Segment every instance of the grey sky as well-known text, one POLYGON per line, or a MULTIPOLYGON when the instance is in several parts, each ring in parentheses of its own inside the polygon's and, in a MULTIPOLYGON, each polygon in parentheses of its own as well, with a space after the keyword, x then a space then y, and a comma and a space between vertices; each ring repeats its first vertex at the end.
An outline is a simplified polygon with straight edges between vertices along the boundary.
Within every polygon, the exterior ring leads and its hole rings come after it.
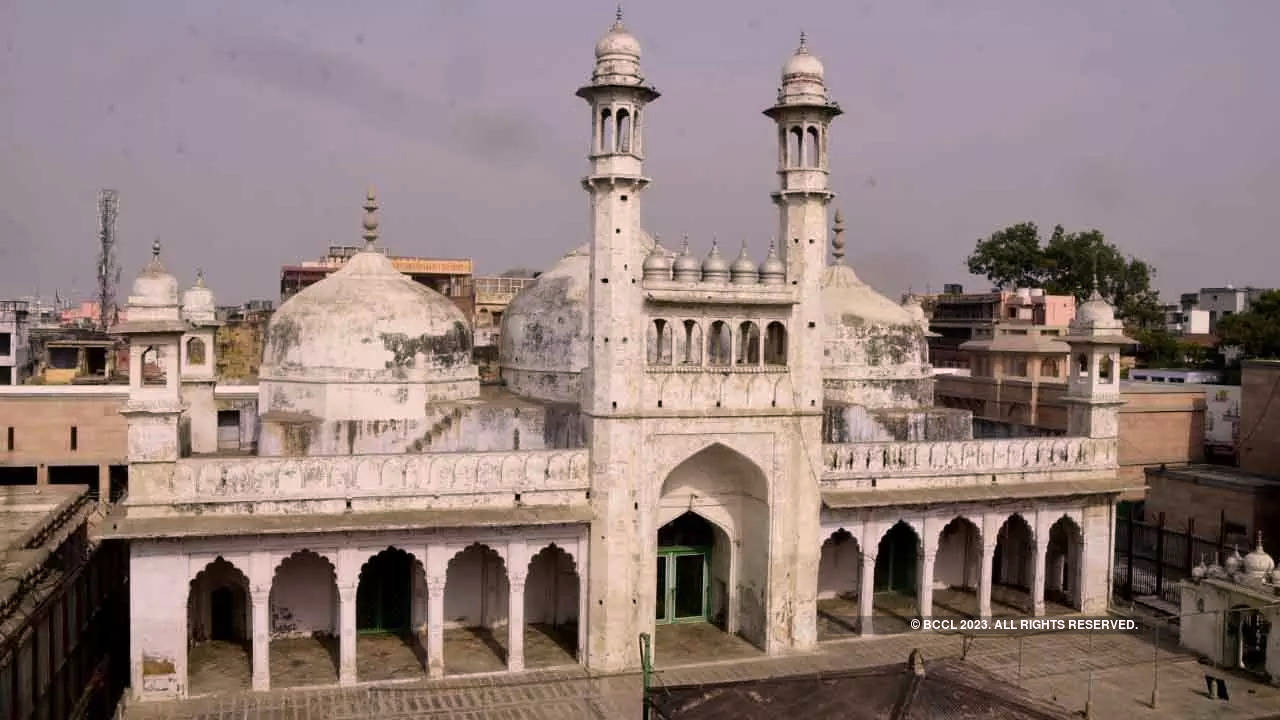
MULTIPOLYGON (((277 297, 279 265, 320 256, 328 244, 357 244, 364 188, 372 181, 382 202, 383 243, 398 254, 474 258, 481 274, 523 265, 542 269, 587 237, 587 197, 580 188, 590 117, 574 90, 590 76, 593 44, 612 21, 613 5, 599 0, 290 2, 0 0, 0 297, 55 290, 87 297, 93 287, 96 191, 110 185, 121 193, 123 295, 159 235, 168 267, 186 286, 201 266, 221 302, 277 297)), ((775 132, 761 111, 773 101, 780 68, 804 28, 843 109, 832 134, 832 182, 849 228, 850 258, 864 278, 891 294, 957 280, 978 287, 962 264, 976 237, 1020 220, 1103 230, 1121 249, 1154 262, 1164 295, 1222 283, 1274 285, 1280 261, 1280 100, 1279 2, 796 2, 644 0, 627 5, 627 24, 644 46, 643 70, 663 94, 648 113, 646 226, 674 244, 684 232, 704 254, 714 234, 733 253, 745 238, 759 260, 774 230, 775 132)))

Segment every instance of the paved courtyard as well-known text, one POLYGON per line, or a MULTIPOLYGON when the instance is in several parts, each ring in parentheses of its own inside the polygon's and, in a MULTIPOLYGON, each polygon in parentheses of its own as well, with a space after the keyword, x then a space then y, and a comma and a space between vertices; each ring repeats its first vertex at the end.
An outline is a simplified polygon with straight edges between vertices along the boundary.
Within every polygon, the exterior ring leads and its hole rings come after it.
MULTIPOLYGON (((1124 720, 1179 718, 1280 718, 1280 689, 1243 676, 1208 668, 1164 638, 1158 649, 1149 634, 1053 634, 976 638, 967 645, 961 636, 910 632, 882 637, 844 639, 821 643, 815 652, 779 657, 767 657, 704 624, 662 626, 655 641, 659 662, 654 687, 770 677, 903 663, 913 648, 920 648, 926 658, 961 657, 1068 710, 1082 712, 1091 694, 1093 718, 1124 720), (1206 696, 1203 676, 1208 672, 1227 679, 1231 701, 1212 700, 1206 696), (1151 707, 1154 667, 1158 667, 1159 691, 1155 709, 1151 707), (707 663, 706 657, 719 649, 729 653, 707 663), (681 657, 681 647, 691 652, 681 657)), ((132 705, 124 716, 130 720, 226 720, 302 718, 466 718, 470 720, 545 718, 550 720, 640 718, 641 679, 639 675, 593 676, 575 666, 513 674, 471 675, 319 690, 276 690, 260 694, 242 692, 175 703, 132 705)))

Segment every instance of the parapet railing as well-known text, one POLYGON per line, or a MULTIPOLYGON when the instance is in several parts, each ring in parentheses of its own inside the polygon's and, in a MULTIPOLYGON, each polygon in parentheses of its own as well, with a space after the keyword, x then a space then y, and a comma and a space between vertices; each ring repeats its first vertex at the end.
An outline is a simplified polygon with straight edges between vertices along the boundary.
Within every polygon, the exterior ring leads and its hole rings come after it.
POLYGON ((884 442, 829 444, 823 446, 823 479, 848 479, 873 477, 1029 471, 1059 469, 1084 469, 1114 467, 1116 463, 1116 440, 1078 437, 1023 438, 928 442, 884 442))
POLYGON ((502 452, 405 454, 287 458, 242 457, 216 458, 185 458, 178 461, 170 491, 175 502, 187 499, 198 502, 217 499, 246 498, 276 499, 289 497, 315 499, 385 494, 425 494, 448 495, 506 492, 584 490, 590 487, 588 454, 586 450, 532 450, 502 452))

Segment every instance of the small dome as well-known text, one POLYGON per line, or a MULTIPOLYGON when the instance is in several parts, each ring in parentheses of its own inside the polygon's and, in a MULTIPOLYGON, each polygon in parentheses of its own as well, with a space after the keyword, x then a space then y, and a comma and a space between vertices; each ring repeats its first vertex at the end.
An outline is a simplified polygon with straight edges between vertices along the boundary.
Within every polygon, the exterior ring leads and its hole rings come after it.
POLYGON ((1224 568, 1228 574, 1233 574, 1239 571, 1243 564, 1243 559, 1238 551, 1238 547, 1233 547, 1233 551, 1223 564, 1224 568))
POLYGON ((683 243, 682 252, 673 260, 674 280, 684 282, 696 282, 702 280, 702 265, 691 253, 687 236, 686 236, 683 243))
POLYGON ((730 271, 729 264, 721 254, 718 248, 718 244, 713 240, 711 251, 701 266, 704 281, 709 282, 724 282, 729 279, 730 271))
POLYGON ((671 275, 672 260, 666 250, 656 238, 653 249, 646 257, 642 267, 644 279, 669 280, 671 275))
POLYGON ((214 295, 205 285, 202 272, 198 272, 196 284, 183 293, 182 300, 182 318, 192 322, 208 322, 216 319, 216 309, 214 295))
POLYGON ((1096 327, 1105 327, 1115 324, 1114 309, 1095 289, 1089 300, 1082 304, 1076 313, 1076 321, 1082 325, 1090 325, 1096 327))
POLYGON ((730 267, 731 277, 731 282, 735 284, 756 284, 760 281, 757 266, 748 254, 746 243, 744 242, 739 256, 730 267))
POLYGON ((1191 574, 1192 578, 1198 580, 1203 578, 1207 575, 1208 570, 1202 558, 1200 563, 1191 569, 1191 574))
POLYGON ((782 75, 784 82, 790 79, 807 76, 811 78, 821 79, 824 75, 824 66, 818 58, 809 52, 802 33, 800 46, 784 65, 782 75))
POLYGON ((595 55, 597 59, 604 59, 616 55, 624 55, 637 60, 641 57, 641 47, 636 37, 626 30, 619 18, 606 34, 598 41, 595 47, 595 55))
POLYGON ((778 256, 775 242, 771 242, 768 254, 764 262, 761 264, 759 272, 761 283, 767 285, 785 285, 786 266, 778 256))
POLYGON ((1243 562, 1243 569, 1249 575, 1261 578, 1265 576, 1275 568, 1275 563, 1273 558, 1263 550, 1261 532, 1257 534, 1257 544, 1254 550, 1244 557, 1243 562))
POLYGON ((167 273, 159 258, 160 244, 158 238, 152 245, 153 256, 134 282, 129 302, 132 305, 157 307, 178 305, 178 283, 175 277, 167 273))

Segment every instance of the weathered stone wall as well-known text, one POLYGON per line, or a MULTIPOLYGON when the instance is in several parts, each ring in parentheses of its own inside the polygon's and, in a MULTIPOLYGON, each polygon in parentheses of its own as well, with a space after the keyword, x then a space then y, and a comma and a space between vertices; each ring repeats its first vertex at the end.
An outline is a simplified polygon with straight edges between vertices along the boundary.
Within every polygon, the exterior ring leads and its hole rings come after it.
POLYGON ((124 464, 127 458, 128 430, 126 420, 119 412, 127 397, 128 387, 47 387, 17 386, 0 389, 0 466, 124 464), (77 448, 73 451, 70 447, 70 428, 77 427, 77 448), (13 428, 14 448, 9 451, 6 438, 9 426, 13 428))
POLYGON ((288 460, 265 458, 185 458, 176 463, 133 467, 137 470, 148 470, 131 490, 130 514, 136 516, 194 513, 238 513, 285 514, 371 510, 404 510, 434 507, 505 506, 520 504, 583 504, 589 485, 586 450, 480 453, 436 453, 421 455, 362 456, 288 460))
POLYGON ((968 475, 989 478, 991 473, 1032 473, 1051 470, 1073 470, 1086 471, 1115 469, 1116 445, 1114 440, 1078 438, 1035 438, 1030 439, 953 441, 921 443, 860 443, 823 446, 823 482, 853 480, 860 488, 862 480, 879 479, 875 487, 885 488, 902 485, 898 479, 913 486, 933 486, 941 484, 947 477, 968 475))
POLYGON ((849 406, 834 404, 828 401, 824 408, 823 439, 826 443, 905 441, 915 442, 972 439, 971 415, 968 411, 944 408, 905 409, 887 408, 868 409, 858 405, 849 406))
POLYGON ((220 380, 229 381, 251 382, 256 381, 262 357, 265 330, 268 316, 262 315, 239 321, 232 321, 217 328, 215 334, 216 356, 216 375, 220 380))

